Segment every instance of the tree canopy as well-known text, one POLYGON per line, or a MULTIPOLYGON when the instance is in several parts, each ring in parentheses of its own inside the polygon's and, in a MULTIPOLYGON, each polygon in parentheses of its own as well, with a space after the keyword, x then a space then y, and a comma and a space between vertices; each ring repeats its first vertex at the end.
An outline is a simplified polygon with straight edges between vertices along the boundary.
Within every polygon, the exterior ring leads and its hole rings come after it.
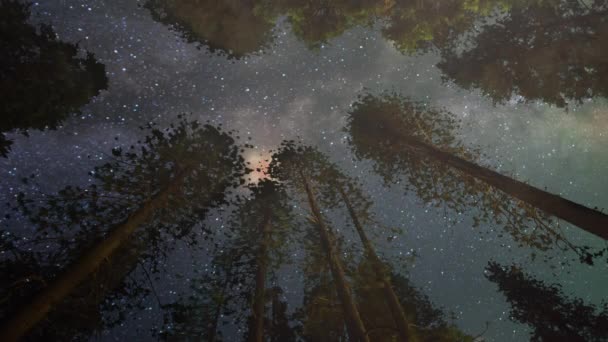
POLYGON ((608 303, 604 302, 599 307, 585 303, 581 298, 569 298, 561 289, 559 285, 548 284, 529 275, 516 265, 504 266, 491 261, 487 266, 485 274, 486 278, 496 284, 511 306, 510 319, 525 324, 532 328, 531 341, 602 341, 608 338, 608 303))
MULTIPOLYGON (((411 191, 424 202, 437 206, 444 206, 458 213, 473 211, 475 226, 482 222, 492 222, 502 226, 517 242, 543 251, 553 247, 568 249, 578 254, 582 262, 593 263, 593 256, 603 256, 603 250, 593 254, 584 246, 575 246, 562 235, 558 227, 558 222, 550 217, 560 215, 566 210, 552 210, 553 207, 545 207, 541 210, 538 205, 564 202, 566 206, 583 210, 589 210, 591 214, 572 214, 577 219, 592 214, 605 221, 605 214, 580 206, 497 173, 479 165, 481 157, 477 149, 464 146, 457 137, 459 124, 454 115, 442 109, 431 108, 425 103, 415 102, 395 94, 376 95, 364 94, 351 107, 346 130, 349 134, 348 142, 357 158, 374 160, 373 169, 382 177, 387 184, 403 183, 406 191, 411 191)), ((607 232, 599 225, 598 235, 607 232)))
POLYGON ((0 7, 0 71, 0 94, 2 94, 2 111, 0 123, 0 155, 7 157, 11 142, 3 133, 12 132, 26 133, 30 129, 55 129, 70 115, 75 113, 108 86, 104 65, 97 61, 92 53, 83 51, 76 45, 59 41, 50 25, 43 24, 36 26, 28 23, 31 5, 13 0, 0 0, 0 7))
POLYGON ((443 52, 442 59, 438 66, 445 74, 444 78, 468 89, 478 89, 497 103, 503 103, 519 96, 524 101, 541 101, 560 107, 565 107, 569 104, 580 103, 587 99, 595 97, 606 97, 608 93, 608 82, 605 81, 608 74, 608 48, 599 42, 604 41, 608 34, 608 8, 603 1, 593 1, 588 5, 580 1, 548 1, 512 8, 507 15, 498 19, 496 23, 484 26, 480 33, 465 40, 466 46, 465 51, 459 53, 453 50, 443 52))
POLYGON ((190 42, 197 42, 205 46, 212 52, 222 52, 230 58, 241 58, 247 55, 261 51, 272 41, 274 22, 256 14, 255 9, 255 1, 247 1, 229 0, 225 1, 205 0, 201 1, 195 0, 149 0, 144 4, 151 12, 154 19, 166 25, 171 26, 190 42))
MULTIPOLYGON (((3 254, 2 271, 13 270, 3 278, 2 291, 9 301, 2 316, 4 320, 15 319, 16 323, 3 326, 1 333, 11 337, 17 323, 33 327, 50 311, 51 322, 65 322, 65 315, 73 312, 72 304, 90 308, 90 312, 96 314, 95 325, 99 327, 99 307, 110 292, 120 289, 129 296, 137 292, 124 290, 128 283, 123 280, 136 268, 148 263, 152 269, 157 269, 168 252, 172 251, 177 240, 182 240, 193 246, 201 242, 195 227, 201 227, 209 209, 225 205, 229 190, 239 186, 248 170, 233 137, 211 125, 204 125, 183 119, 165 131, 149 126, 146 138, 124 151, 118 148, 113 150, 109 162, 97 168, 91 173, 98 182, 86 188, 68 186, 56 194, 36 196, 20 194, 17 209, 37 228, 33 235, 20 231, 7 234, 5 244, 10 253, 3 254), (27 278, 33 273, 40 281, 20 288, 16 293, 13 284, 27 278), (36 309, 35 315, 28 311, 32 307, 36 309)), ((36 331, 47 333, 52 332, 47 328, 36 331)), ((58 329, 69 334, 70 329, 58 329)))

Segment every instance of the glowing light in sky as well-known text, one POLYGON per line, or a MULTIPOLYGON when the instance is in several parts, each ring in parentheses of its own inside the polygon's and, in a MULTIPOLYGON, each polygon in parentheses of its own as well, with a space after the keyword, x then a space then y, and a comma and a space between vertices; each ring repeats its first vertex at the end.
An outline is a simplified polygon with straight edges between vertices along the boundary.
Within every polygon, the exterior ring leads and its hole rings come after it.
POLYGON ((268 170, 272 157, 270 152, 265 150, 259 150, 255 151, 248 151, 244 154, 244 158, 246 162, 248 167, 253 170, 250 174, 246 175, 245 177, 248 183, 256 183, 264 179, 269 179, 270 175, 268 174, 268 170))

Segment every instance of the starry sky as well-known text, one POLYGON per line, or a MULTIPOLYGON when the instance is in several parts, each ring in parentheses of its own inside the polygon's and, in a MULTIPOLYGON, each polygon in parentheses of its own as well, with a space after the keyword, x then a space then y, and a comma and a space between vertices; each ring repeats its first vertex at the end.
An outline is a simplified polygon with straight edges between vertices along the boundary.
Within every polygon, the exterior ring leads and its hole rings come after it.
MULTIPOLYGON (((276 40, 264 53, 237 60, 210 53, 202 46, 186 42, 172 29, 153 20, 148 11, 138 1, 63 0, 37 2, 32 8, 34 22, 51 23, 61 40, 80 44, 106 66, 110 87, 83 108, 80 115, 69 119, 57 131, 31 132, 29 137, 11 135, 15 142, 9 158, 0 160, 0 198, 5 203, 24 187, 17 179, 35 172, 44 191, 54 191, 68 184, 83 185, 91 181, 86 173, 100 163, 115 144, 128 144, 142 137, 138 127, 152 120, 165 126, 182 113, 192 113, 193 117, 237 130, 257 148, 246 157, 254 162, 265 156, 285 139, 299 139, 318 147, 349 174, 362 180, 366 191, 374 201, 374 211, 384 225, 404 228, 404 234, 390 242, 380 239, 378 249, 386 255, 406 257, 415 251, 418 256, 414 261, 405 261, 413 283, 422 288, 435 304, 455 313, 457 326, 474 335, 484 330, 486 320, 492 322, 484 336, 487 341, 508 341, 526 339, 528 328, 508 320, 509 306, 493 285, 483 277, 483 270, 490 258, 503 263, 522 262, 538 278, 562 285, 565 292, 595 304, 606 297, 607 265, 585 266, 576 263, 554 270, 539 261, 531 261, 527 250, 518 247, 508 236, 498 237, 496 227, 472 228, 470 217, 463 217, 456 225, 449 225, 443 217, 443 210, 427 207, 413 195, 404 195, 402 188, 386 188, 367 161, 355 161, 342 131, 350 104, 363 92, 395 91, 412 99, 451 111, 464 121, 460 136, 467 145, 480 147, 485 155, 483 162, 499 171, 587 206, 608 209, 608 101, 596 98, 566 110, 541 103, 521 103, 516 100, 496 105, 476 91, 467 91, 441 79, 441 72, 434 66, 440 59, 434 52, 413 56, 403 55, 374 28, 353 28, 314 51, 309 49, 292 34, 287 23, 281 20, 275 28, 276 40)), ((602 242, 563 223, 566 233, 573 241, 601 246, 602 242)), ((130 334, 127 324, 97 338, 109 340, 130 334)), ((153 312, 139 317, 138 325, 144 327, 155 317, 153 312)), ((158 284, 162 296, 171 296, 171 285, 158 284)), ((183 255, 179 253, 168 262, 178 262, 183 255)))

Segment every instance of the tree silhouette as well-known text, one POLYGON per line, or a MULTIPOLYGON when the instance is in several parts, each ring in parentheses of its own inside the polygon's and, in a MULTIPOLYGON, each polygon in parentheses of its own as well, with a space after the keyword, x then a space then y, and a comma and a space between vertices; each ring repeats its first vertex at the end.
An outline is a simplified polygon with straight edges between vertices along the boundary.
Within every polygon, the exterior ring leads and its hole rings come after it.
POLYGON ((294 35, 310 49, 315 50, 354 27, 371 27, 377 24, 381 29, 383 37, 392 42, 399 51, 410 54, 435 48, 442 49, 451 45, 454 39, 472 29, 476 19, 489 15, 497 8, 505 10, 513 5, 512 1, 499 0, 476 2, 453 0, 438 2, 430 0, 407 1, 397 0, 363 0, 359 1, 337 0, 252 0, 244 2, 228 1, 223 2, 186 0, 173 0, 169 1, 149 0, 145 6, 150 9, 155 20, 174 27, 189 41, 196 41, 208 46, 212 51, 219 50, 227 53, 228 57, 240 58, 264 49, 272 39, 271 29, 280 18, 285 17, 294 35))
POLYGON ((296 340, 296 335, 294 329, 289 325, 290 319, 287 313, 287 303, 280 298, 283 293, 282 288, 275 286, 269 290, 270 294, 271 310, 270 320, 268 324, 268 332, 267 334, 268 338, 271 342, 294 341, 296 340))
POLYGON ((336 290, 344 313, 347 330, 350 339, 356 341, 369 341, 345 274, 344 264, 339 255, 336 242, 336 237, 325 221, 318 204, 312 181, 322 183, 321 172, 327 163, 327 158, 311 147, 298 146, 294 141, 285 141, 272 156, 272 161, 269 168, 271 177, 288 184, 300 193, 305 192, 311 215, 310 220, 318 235, 328 263, 336 290))
POLYGON ((265 326, 268 319, 265 313, 265 307, 268 296, 266 288, 267 278, 269 271, 275 269, 285 261, 288 236, 293 224, 293 220, 288 204, 288 197, 280 185, 270 180, 265 179, 260 181, 256 186, 250 187, 252 191, 252 197, 239 212, 239 234, 243 234, 243 245, 255 246, 254 256, 256 269, 256 280, 250 329, 251 340, 260 342, 265 340, 265 326))
POLYGON ((273 334, 284 335, 290 330, 284 319, 284 306, 278 298, 277 289, 267 289, 267 277, 285 262, 290 230, 292 229, 293 221, 286 195, 278 183, 266 179, 247 187, 251 194, 245 198, 238 198, 234 200, 235 209, 229 223, 230 231, 225 241, 217 241, 218 247, 221 251, 214 259, 212 272, 204 275, 196 284, 195 295, 168 306, 172 313, 169 325, 176 325, 167 337, 186 336, 211 340, 217 338, 220 313, 225 312, 228 305, 241 309, 231 314, 235 320, 244 321, 244 314, 249 313, 246 339, 252 341, 263 341, 273 334), (267 314, 266 306, 271 299, 271 315, 267 314))
MULTIPOLYGON (((324 252, 318 243, 319 236, 311 229, 303 242, 306 253, 303 272, 305 292, 303 306, 297 309, 293 317, 298 323, 298 337, 306 341, 334 341, 347 340, 348 336, 345 331, 345 316, 324 252)), ((347 265, 347 269, 352 279, 353 294, 366 329, 366 335, 373 341, 388 341, 403 340, 399 334, 399 330, 394 322, 392 310, 387 302, 383 282, 378 281, 374 263, 365 255, 357 265, 347 265)), ((445 321, 444 313, 435 307, 426 296, 411 284, 407 278, 394 272, 388 263, 383 265, 389 274, 397 297, 407 316, 410 330, 409 341, 472 341, 472 338, 445 321)))
POLYGON ((347 340, 348 336, 344 328, 346 323, 345 318, 340 300, 336 291, 325 255, 318 247, 318 237, 315 233, 308 235, 305 248, 307 253, 304 270, 304 295, 303 306, 297 309, 292 318, 298 322, 297 332, 298 337, 305 341, 336 341, 347 340))
MULTIPOLYGON (((321 233, 317 227, 316 220, 312 217, 308 217, 308 229, 304 229, 304 235, 301 239, 301 249, 305 252, 303 261, 301 266, 303 279, 304 291, 303 305, 296 310, 292 317, 297 323, 297 333, 299 338, 305 341, 338 341, 349 340, 350 333, 347 326, 348 314, 344 308, 343 301, 337 289, 337 283, 324 246, 318 242, 322 240, 321 233)), ((340 263, 345 275, 349 275, 352 283, 353 274, 349 259, 344 258, 340 263)), ((345 241, 337 236, 334 242, 336 251, 345 251, 345 241)), ((356 296, 349 285, 352 300, 356 301, 356 296)), ((357 305, 358 312, 361 305, 357 305)))
POLYGON ((247 1, 229 0, 225 1, 203 0, 148 0, 145 5, 151 12, 154 19, 177 30, 186 39, 190 42, 198 42, 208 47, 211 52, 220 51, 224 53, 230 58, 241 58, 264 49, 269 45, 273 38, 272 30, 274 25, 274 20, 268 20, 254 12, 255 1, 247 1))
POLYGON ((503 293, 511 306, 510 319, 528 325, 533 329, 531 341, 605 341, 608 337, 608 303, 604 302, 599 308, 594 305, 585 304, 580 298, 570 299, 563 293, 559 285, 549 285, 525 273, 517 266, 506 267, 494 262, 490 262, 486 269, 485 275, 487 279, 497 284, 499 291, 503 293))
POLYGON ((294 34, 310 48, 315 49, 348 30, 358 26, 369 27, 379 23, 383 37, 393 43, 397 49, 404 53, 411 54, 435 47, 441 48, 450 44, 451 40, 471 28, 476 18, 489 14, 492 9, 505 6, 504 1, 497 0, 472 3, 460 0, 454 0, 438 2, 425 0, 419 1, 401 1, 367 0, 359 1, 289 0, 261 0, 256 5, 256 10, 269 18, 277 18, 283 15, 287 17, 294 34))
POLYGON ((408 333, 406 337, 401 334, 398 322, 392 323, 394 315, 391 303, 386 300, 386 285, 377 278, 377 262, 366 256, 357 266, 355 277, 354 288, 362 315, 368 328, 367 332, 372 341, 453 341, 472 342, 473 338, 460 330, 455 326, 446 322, 444 313, 433 305, 428 297, 410 283, 407 277, 397 274, 387 262, 382 265, 387 275, 391 280, 391 286, 408 323, 408 333))
POLYGON ((159 334, 164 340, 187 339, 214 342, 223 340, 222 332, 219 328, 222 316, 229 316, 234 313, 227 306, 236 299, 232 288, 239 278, 239 271, 235 269, 235 261, 238 256, 222 253, 217 253, 211 263, 211 270, 199 278, 195 278, 191 284, 189 296, 182 296, 173 303, 164 305, 165 317, 164 328, 159 334))
POLYGON ((367 333, 371 340, 378 341, 384 340, 389 341, 396 339, 404 341, 411 340, 425 340, 440 341, 467 340, 467 336, 454 327, 448 326, 443 320, 441 311, 433 308, 427 298, 409 285, 407 279, 395 273, 388 262, 383 261, 377 253, 364 225, 368 228, 372 225, 378 227, 370 210, 372 203, 362 190, 358 182, 342 173, 335 165, 328 163, 327 167, 322 172, 322 176, 329 185, 322 195, 322 202, 326 208, 336 208, 341 204, 346 209, 363 247, 364 255, 356 270, 356 281, 355 290, 362 315, 367 328, 367 333), (423 316, 428 315, 435 316, 437 322, 421 321, 416 320, 418 315, 423 316), (396 288, 393 277, 398 278, 397 283, 402 289, 396 288))
POLYGON ((406 54, 413 54, 419 52, 425 52, 433 48, 442 49, 451 45, 452 40, 471 29, 475 20, 482 15, 486 15, 494 8, 500 6, 500 1, 471 2, 459 0, 451 0, 438 2, 426 0, 418 1, 401 1, 397 0, 387 13, 386 25, 382 29, 382 36, 392 42, 399 51, 406 54))
POLYGON ((148 255, 161 255, 167 251, 166 237, 184 238, 192 235, 192 228, 201 222, 210 207, 225 203, 226 190, 239 185, 246 170, 243 160, 233 138, 229 134, 209 125, 201 126, 197 123, 182 119, 178 125, 164 132, 151 128, 151 134, 128 153, 118 149, 113 150, 114 160, 96 169, 93 175, 100 181, 102 189, 94 185, 86 189, 68 187, 55 196, 50 196, 43 201, 21 198, 20 203, 23 213, 42 229, 41 242, 53 238, 59 251, 52 259, 55 265, 60 265, 57 275, 48 280, 48 285, 33 295, 30 302, 20 307, 0 329, 1 340, 14 341, 26 333, 67 297, 108 259, 112 258, 128 242, 144 248, 148 255), (137 230, 141 231, 133 241, 133 233, 137 230))
POLYGON ((256 5, 256 11, 268 18, 278 18, 284 15, 290 24, 293 34, 311 49, 317 49, 323 44, 328 43, 331 39, 341 35, 347 30, 357 26, 369 26, 388 9, 387 2, 375 0, 352 1, 344 0, 329 1, 325 0, 260 0, 256 5))
POLYGON ((50 26, 43 24, 36 27, 27 22, 30 16, 30 5, 13 0, 0 0, 0 48, 3 52, 0 56, 0 92, 2 96, 2 120, 0 120, 0 155, 6 157, 10 149, 11 141, 2 133, 11 132, 18 132, 26 134, 28 129, 44 130, 48 128, 54 129, 71 114, 75 113, 93 97, 108 86, 104 65, 98 62, 91 53, 87 52, 85 56, 81 56, 78 46, 56 40, 56 35, 50 26))
POLYGON ((408 320, 394 291, 390 275, 386 270, 386 266, 381 260, 377 254, 371 242, 363 225, 363 220, 370 222, 373 216, 369 211, 372 202, 366 198, 357 182, 345 175, 336 167, 332 164, 328 163, 327 167, 322 172, 322 176, 330 185, 327 190, 323 193, 323 203, 328 207, 334 207, 340 202, 346 207, 348 214, 364 248, 365 257, 372 266, 376 277, 374 283, 382 284, 384 299, 390 309, 391 314, 400 336, 400 340, 409 340, 412 338, 408 320))
POLYGON ((312 212, 309 222, 313 229, 308 230, 304 246, 307 256, 304 272, 307 290, 304 299, 304 307, 299 310, 296 316, 301 323, 300 334, 306 340, 338 340, 344 337, 344 324, 351 339, 363 329, 364 339, 375 340, 417 340, 432 336, 437 340, 467 340, 467 336, 455 328, 444 324, 435 326, 428 322, 417 321, 417 316, 426 316, 430 307, 411 303, 421 298, 415 290, 407 290, 406 282, 399 278, 401 289, 397 289, 392 279, 396 276, 389 264, 380 259, 364 226, 373 222, 373 215, 370 210, 371 202, 364 194, 357 182, 346 175, 324 155, 315 148, 285 141, 273 156, 269 174, 280 181, 289 184, 295 192, 304 193, 312 212), (363 247, 363 255, 358 267, 354 266, 339 256, 344 249, 345 237, 336 234, 337 230, 329 229, 328 217, 343 217, 351 220, 363 247), (352 323, 356 319, 360 319, 361 323, 352 323), (354 328, 348 324, 361 325, 354 328), (328 252, 326 245, 332 246, 328 252), (347 276, 351 278, 350 285, 347 276))
POLYGON ((510 10, 508 15, 501 18, 494 24, 488 25, 477 35, 472 35, 466 40, 469 48, 461 53, 454 51, 444 51, 441 63, 437 66, 445 73, 445 79, 453 81, 465 89, 479 89, 499 104, 511 99, 516 95, 523 97, 524 101, 542 101, 562 108, 573 102, 582 103, 583 100, 594 97, 606 97, 608 93, 608 83, 605 81, 608 75, 608 47, 597 42, 605 40, 608 33, 608 8, 604 1, 593 1, 589 4, 581 1, 550 1, 533 3, 528 6, 518 6, 510 10))
POLYGON ((563 244, 580 255, 583 261, 591 263, 594 256, 584 247, 572 245, 549 220, 548 214, 560 218, 604 239, 608 238, 608 216, 493 171, 478 164, 479 152, 466 148, 456 137, 457 122, 452 114, 446 111, 429 108, 425 104, 413 102, 396 95, 373 96, 368 94, 363 96, 352 106, 346 131, 350 133, 349 144, 357 157, 375 160, 374 170, 389 184, 398 182, 402 176, 407 182, 406 189, 413 190, 420 199, 437 206, 443 204, 458 213, 475 207, 481 212, 475 218, 476 222, 490 220, 500 224, 519 242, 543 250, 555 244, 563 244))

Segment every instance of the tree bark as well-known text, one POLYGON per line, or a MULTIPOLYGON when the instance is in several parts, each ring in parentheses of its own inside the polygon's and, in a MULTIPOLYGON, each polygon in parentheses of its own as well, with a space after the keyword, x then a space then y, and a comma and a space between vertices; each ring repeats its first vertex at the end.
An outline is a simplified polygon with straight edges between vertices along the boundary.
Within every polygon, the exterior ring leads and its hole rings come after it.
POLYGON ((179 190, 187 173, 187 169, 183 169, 167 187, 155 194, 120 225, 110 232, 107 237, 84 255, 64 272, 50 283, 48 287, 37 294, 30 303, 19 310, 0 328, 0 341, 10 342, 19 340, 32 328, 47 315, 52 308, 63 300, 80 284, 101 265, 103 261, 111 256, 136 230, 140 226, 150 219, 157 210, 166 206, 170 196, 179 190))
POLYGON ((301 179, 306 191, 310 208, 317 224, 316 225, 320 234, 322 244, 326 251, 334 283, 344 311, 346 324, 349 337, 351 341, 362 342, 370 342, 366 330, 355 303, 347 282, 342 263, 335 251, 334 246, 335 243, 329 231, 324 222, 310 185, 302 170, 300 170, 301 179))
POLYGON ((536 208, 579 227, 584 230, 608 241, 608 215, 601 212, 584 206, 516 180, 441 150, 431 145, 414 138, 402 137, 401 142, 411 147, 413 152, 423 157, 429 157, 455 168, 468 175, 486 183, 536 208))
POLYGON ((383 284, 384 295, 398 330, 401 342, 410 340, 410 333, 409 325, 405 313, 393 288, 390 276, 385 271, 385 266, 377 255, 360 222, 353 206, 340 184, 336 186, 347 208, 368 257, 372 263, 376 276, 383 284))
POLYGON ((264 324, 265 290, 267 267, 267 256, 268 240, 270 236, 271 225, 270 214, 267 209, 260 230, 262 239, 257 257, 256 285, 253 308, 254 323, 253 328, 254 330, 252 336, 254 342, 263 342, 264 338, 264 324))

